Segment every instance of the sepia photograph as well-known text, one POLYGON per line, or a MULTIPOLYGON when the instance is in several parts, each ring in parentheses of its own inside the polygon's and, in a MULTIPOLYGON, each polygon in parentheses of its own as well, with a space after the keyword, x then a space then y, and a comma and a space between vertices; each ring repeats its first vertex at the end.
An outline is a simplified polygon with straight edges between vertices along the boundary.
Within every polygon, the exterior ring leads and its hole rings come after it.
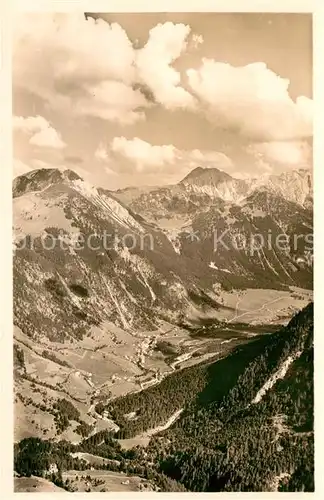
POLYGON ((73 12, 16 12, 12 20, 12 117, 13 151, 12 210, 14 433, 12 474, 15 492, 314 492, 313 189, 313 15, 309 13, 215 12, 73 12))

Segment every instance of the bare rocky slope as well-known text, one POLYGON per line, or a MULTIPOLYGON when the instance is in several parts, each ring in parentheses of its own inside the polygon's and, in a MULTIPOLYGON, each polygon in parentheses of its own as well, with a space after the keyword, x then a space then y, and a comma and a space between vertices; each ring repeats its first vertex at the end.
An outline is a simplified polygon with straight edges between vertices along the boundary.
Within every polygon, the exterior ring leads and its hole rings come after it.
POLYGON ((243 201, 256 190, 265 190, 302 206, 310 208, 313 194, 313 183, 312 172, 307 169, 294 170, 277 175, 265 175, 258 178, 240 179, 233 178, 228 174, 216 168, 206 168, 198 167, 191 171, 179 184, 162 187, 130 188, 120 189, 114 193, 117 198, 125 202, 138 213, 149 219, 159 221, 165 217, 169 218, 186 214, 190 217, 206 207, 212 206, 217 198, 231 203, 237 204, 243 201))
POLYGON ((195 258, 196 262, 203 262, 211 268, 215 276, 221 276, 230 283, 233 276, 241 276, 256 282, 258 287, 264 286, 269 287, 285 283, 311 286, 312 278, 312 175, 309 170, 302 169, 281 174, 246 180, 236 179, 215 168, 204 168, 198 167, 191 172, 177 185, 142 191, 134 189, 120 190, 114 194, 121 200, 126 200, 131 209, 153 222, 160 228, 172 243, 176 251, 184 257, 195 258))
POLYGON ((205 269, 201 266, 193 272, 190 260, 179 256, 163 233, 155 229, 107 193, 90 186, 71 172, 61 172, 54 170, 40 170, 16 179, 14 186, 14 273, 15 323, 31 337, 43 335, 56 339, 65 338, 81 339, 89 326, 109 320, 125 329, 154 329, 156 316, 160 315, 172 318, 189 304, 187 290, 191 288, 197 292, 202 285, 211 288, 212 280, 204 276, 205 269))
MULTIPOLYGON (((213 292, 216 284, 229 288, 251 287, 279 288, 291 285, 311 287, 312 277, 312 253, 307 239, 312 233, 312 212, 295 201, 291 201, 270 189, 255 190, 237 205, 205 192, 188 196, 196 196, 200 204, 186 229, 178 231, 176 245, 168 232, 144 220, 142 212, 137 216, 132 203, 130 209, 109 192, 89 185, 73 172, 43 169, 34 171, 15 179, 13 187, 14 235, 14 305, 15 322, 28 336, 43 335, 53 338, 81 338, 89 326, 109 320, 126 329, 146 328, 155 329, 157 316, 173 321, 184 314, 197 297, 215 301, 215 307, 219 306, 213 292), (276 242, 282 235, 288 243, 279 247, 276 242), (260 248, 260 234, 264 241, 260 248), (250 240, 257 234, 255 242, 250 240)), ((215 173, 196 170, 185 179, 181 185, 190 184, 190 189, 210 180, 210 175, 215 173)), ((184 207, 171 199, 172 209, 178 213, 190 213, 187 196, 184 207)), ((234 182, 229 176, 217 173, 221 185, 234 182)), ((152 199, 144 199, 146 207, 152 206, 152 199)), ((168 210, 165 199, 162 204, 168 210)), ((290 192, 299 192, 297 187, 290 192)))
POLYGON ((123 328, 153 328, 158 315, 174 320, 179 313, 185 312, 193 297, 213 291, 213 283, 218 282, 230 287, 251 284, 257 286, 267 283, 269 287, 286 285, 310 285, 311 270, 303 244, 297 250, 279 251, 275 248, 258 250, 251 263, 249 243, 242 250, 235 248, 237 238, 248 237, 252 231, 266 235, 271 229, 274 234, 284 231, 288 236, 299 230, 306 234, 312 228, 311 212, 270 192, 256 190, 242 205, 228 205, 219 197, 206 211, 195 216, 192 221, 193 239, 186 233, 179 234, 180 250, 175 249, 164 232, 151 225, 105 191, 90 186, 71 171, 38 170, 17 178, 13 185, 14 207, 14 311, 16 324, 30 336, 45 335, 54 338, 70 337, 81 338, 88 326, 109 319, 123 328), (215 252, 215 227, 219 234, 226 232, 224 242, 229 244, 228 251, 221 243, 215 252), (199 241, 194 237, 197 231, 199 235, 199 241))

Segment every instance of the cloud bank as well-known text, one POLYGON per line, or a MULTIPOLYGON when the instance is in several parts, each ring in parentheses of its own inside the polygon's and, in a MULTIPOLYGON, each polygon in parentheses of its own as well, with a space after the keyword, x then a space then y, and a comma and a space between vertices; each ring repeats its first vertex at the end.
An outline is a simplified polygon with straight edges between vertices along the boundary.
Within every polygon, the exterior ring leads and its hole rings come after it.
POLYGON ((216 167, 228 171, 232 171, 234 167, 233 162, 224 153, 215 151, 189 150, 182 150, 177 148, 171 144, 155 145, 136 137, 129 139, 121 136, 114 138, 106 148, 100 143, 97 149, 95 155, 98 161, 105 161, 109 166, 109 173, 119 174, 121 175, 135 173, 146 175, 162 174, 168 177, 169 181, 174 178, 175 182, 190 170, 198 166, 211 167, 216 167))
POLYGON ((200 100, 209 119, 220 126, 227 126, 252 139, 261 139, 270 141, 299 139, 312 136, 312 100, 301 96, 294 102, 288 94, 289 80, 282 78, 272 71, 263 62, 250 64, 243 67, 234 67, 229 64, 217 62, 211 59, 203 59, 201 66, 197 69, 186 70, 190 87, 200 100))
MULTIPOLYGON (((233 161, 220 151, 181 150, 170 144, 152 144, 139 137, 129 138, 127 128, 135 124, 142 128, 154 108, 163 108, 168 111, 168 118, 172 121, 172 113, 184 111, 196 117, 198 113, 208 120, 216 135, 219 129, 230 131, 233 149, 241 147, 244 154, 260 172, 271 171, 274 164, 293 168, 310 164, 312 148, 313 100, 301 95, 294 101, 289 94, 289 80, 281 77, 261 62, 238 67, 209 58, 202 58, 194 65, 191 58, 185 58, 204 43, 203 35, 193 32, 191 26, 181 23, 165 22, 150 29, 142 46, 130 39, 127 32, 117 23, 108 23, 101 19, 85 18, 82 13, 57 14, 44 12, 19 15, 14 24, 13 63, 13 82, 15 87, 41 99, 47 107, 45 115, 50 117, 52 111, 75 121, 77 127, 80 118, 94 117, 126 128, 113 133, 121 136, 107 138, 108 147, 101 143, 90 154, 108 174, 124 171, 171 173, 200 164, 219 168, 233 172, 233 161), (233 142, 238 135, 239 139, 240 147, 233 142)), ((42 116, 14 117, 14 129, 27 137, 31 145, 60 151, 67 146, 58 131, 42 116)), ((230 148, 223 148, 229 155, 230 148)))
POLYGON ((110 24, 100 19, 95 20, 89 17, 86 21, 82 13, 64 14, 42 13, 21 16, 15 24, 14 41, 13 74, 15 84, 39 96, 51 106, 80 116, 93 116, 127 125, 145 118, 143 110, 153 104, 140 89, 141 84, 147 87, 154 96, 156 102, 171 109, 192 106, 195 101, 194 97, 180 86, 180 73, 170 66, 186 49, 190 26, 169 22, 157 25, 150 30, 147 43, 142 49, 136 49, 121 26, 116 23, 110 24))
POLYGON ((15 84, 25 87, 50 103, 79 115, 97 116, 105 120, 117 121, 123 124, 130 124, 145 118, 145 109, 152 106, 152 102, 141 90, 141 85, 149 90, 154 97, 155 102, 168 109, 186 108, 197 112, 202 107, 213 124, 231 127, 244 135, 270 141, 298 139, 312 136, 313 101, 300 95, 295 102, 289 97, 289 80, 282 78, 261 62, 238 67, 204 58, 198 68, 188 68, 183 75, 171 65, 187 51, 194 49, 204 41, 199 34, 192 33, 190 25, 168 22, 156 25, 149 31, 147 42, 140 50, 131 42, 125 30, 117 23, 109 24, 101 19, 85 18, 82 13, 65 14, 41 13, 21 16, 15 26, 13 67, 15 84))
MULTIPOLYGON (((159 24, 150 30, 148 40, 144 48, 136 52, 135 64, 138 71, 140 80, 148 86, 154 94, 156 101, 163 105, 166 109, 187 108, 195 108, 196 101, 194 97, 180 85, 181 81, 181 77, 180 72, 176 71, 171 65, 186 49, 188 44, 187 39, 190 32, 190 26, 182 24, 173 24, 171 21, 164 24, 159 24)), ((194 37, 195 43, 198 38, 194 37)))
POLYGON ((174 162, 176 158, 176 148, 172 145, 166 145, 156 146, 136 137, 135 139, 128 140, 124 137, 115 137, 111 143, 111 151, 120 155, 121 155, 135 163, 139 172, 148 166, 162 166, 167 163, 169 164, 174 162))
POLYGON ((19 116, 13 118, 13 126, 14 130, 22 132, 26 134, 30 135, 29 143, 36 146, 57 149, 62 149, 66 147, 66 145, 61 138, 60 133, 55 130, 46 119, 40 116, 32 117, 23 117, 19 116))

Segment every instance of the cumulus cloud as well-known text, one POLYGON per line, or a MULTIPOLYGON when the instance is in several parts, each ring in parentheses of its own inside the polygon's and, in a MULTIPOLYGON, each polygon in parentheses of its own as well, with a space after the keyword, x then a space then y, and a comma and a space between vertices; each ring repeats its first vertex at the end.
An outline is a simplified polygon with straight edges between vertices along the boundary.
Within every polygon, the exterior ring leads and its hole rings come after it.
POLYGON ((111 148, 112 152, 119 154, 134 162, 136 164, 138 171, 148 166, 161 166, 166 163, 173 163, 176 158, 176 148, 172 145, 166 145, 156 146, 136 137, 136 138, 129 140, 124 137, 115 137, 111 143, 111 148))
POLYGON ((159 104, 168 109, 186 108, 195 111, 203 109, 214 124, 231 128, 247 136, 265 141, 292 140, 312 135, 313 101, 300 95, 294 102, 289 95, 289 80, 280 77, 261 61, 241 67, 236 67, 210 59, 203 58, 200 67, 188 69, 185 76, 172 65, 187 51, 194 49, 203 43, 202 35, 191 32, 191 26, 180 23, 168 22, 156 25, 149 32, 146 44, 141 49, 128 38, 126 31, 117 23, 109 24, 101 19, 85 18, 83 13, 66 14, 48 13, 32 13, 19 16, 14 25, 13 76, 14 84, 36 94, 53 107, 73 116, 93 116, 127 125, 144 119, 146 108, 159 104))
POLYGON ((13 178, 24 174, 32 170, 32 168, 18 158, 14 158, 13 161, 13 169, 12 167, 13 178))
POLYGON ((61 77, 67 82, 71 80, 88 81, 89 75, 96 80, 118 79, 130 82, 133 78, 133 47, 125 31, 117 23, 109 24, 100 19, 95 20, 90 17, 86 21, 82 12, 74 12, 69 14, 61 13, 47 13, 33 13, 20 15, 15 21, 15 43, 14 48, 19 51, 18 57, 25 55, 29 59, 35 57, 39 58, 39 54, 32 54, 32 49, 37 49, 36 43, 39 42, 38 48, 41 48, 41 62, 53 63, 54 75, 48 75, 49 80, 53 77, 61 77), (53 55, 53 61, 46 61, 45 53, 53 55))
MULTIPOLYGON (((135 90, 122 82, 114 81, 106 81, 95 85, 83 86, 87 91, 87 95, 79 98, 77 106, 74 110, 74 112, 81 115, 96 116, 105 120, 116 121, 124 125, 128 125, 140 120, 144 119, 144 113, 139 108, 148 107, 149 105, 144 96, 139 90, 135 90)), ((73 100, 69 105, 73 107, 73 100)))
MULTIPOLYGON (((233 141, 233 158, 239 158, 239 149, 247 163, 251 160, 252 170, 255 161, 260 171, 270 169, 276 164, 299 165, 309 161, 311 148, 305 139, 312 135, 313 101, 300 95, 294 102, 289 96, 289 81, 277 75, 262 62, 236 67, 210 59, 202 59, 200 66, 184 70, 184 64, 191 59, 178 60, 186 53, 200 47, 204 40, 202 35, 193 33, 190 26, 180 23, 168 22, 156 25, 148 32, 146 44, 131 41, 126 32, 119 24, 91 18, 77 12, 64 14, 42 12, 19 15, 14 24, 13 63, 13 81, 15 86, 39 97, 50 108, 77 121, 79 117, 96 117, 126 126, 145 120, 149 108, 159 105, 169 110, 182 109, 205 114, 217 132, 217 127, 227 129, 228 137, 233 141), (239 133, 239 141, 234 142, 239 133)), ((216 151, 180 150, 170 144, 154 145, 137 138, 115 137, 108 150, 100 143, 94 157, 107 164, 101 166, 112 172, 125 168, 127 162, 139 172, 165 172, 166 177, 173 169, 178 170, 199 165, 212 166, 233 172, 235 168, 228 157, 216 151)), ((14 117, 14 128, 28 135, 31 144, 59 149, 65 146, 60 134, 42 116, 14 117)), ((231 144, 223 150, 230 151, 231 144)))
POLYGON ((268 141, 288 140, 302 138, 312 135, 312 100, 301 96, 294 102, 288 94, 289 80, 282 78, 272 71, 263 62, 250 64, 243 67, 236 67, 210 59, 203 58, 200 68, 187 70, 188 82, 192 90, 204 106, 208 117, 212 121, 220 126, 227 126, 250 138, 258 138, 268 141))
POLYGON ((41 147, 50 147, 56 149, 61 149, 67 146, 62 140, 56 130, 51 127, 47 127, 47 128, 40 131, 34 134, 30 139, 29 143, 41 147))
POLYGON ((228 156, 221 152, 215 151, 203 151, 196 149, 186 153, 192 161, 198 162, 200 161, 206 163, 210 163, 213 167, 217 168, 221 168, 228 169, 233 167, 233 162, 228 156))
POLYGON ((131 123, 143 117, 141 110, 137 113, 137 108, 146 106, 146 99, 140 92, 132 89, 131 83, 135 79, 134 50, 125 31, 117 23, 109 24, 100 19, 95 20, 89 17, 86 21, 82 12, 67 13, 33 13, 21 15, 16 21, 15 26, 13 52, 13 74, 14 84, 22 87, 39 96, 55 109, 59 107, 69 113, 94 116, 124 123, 131 123))
POLYGON ((100 143, 94 154, 95 158, 100 161, 106 161, 109 159, 109 155, 106 148, 105 148, 104 144, 100 143))
POLYGON ((307 141, 291 141, 253 142, 242 147, 236 153, 235 160, 223 152, 214 150, 186 149, 178 149, 173 144, 154 145, 137 137, 130 139, 123 137, 115 137, 110 144, 108 150, 102 147, 101 157, 109 157, 109 173, 115 172, 119 175, 130 174, 135 171, 144 176, 157 174, 170 182, 176 182, 191 170, 199 166, 206 168, 217 168, 237 178, 245 178, 253 176, 257 173, 266 174, 272 173, 279 169, 288 168, 308 168, 311 163, 312 147, 307 141))
POLYGON ((248 146, 247 150, 255 157, 263 162, 278 163, 287 166, 307 167, 311 164, 312 156, 312 149, 309 143, 305 141, 293 141, 287 142, 283 141, 271 142, 255 143, 248 146))
POLYGON ((39 147, 47 147, 55 149, 62 149, 67 146, 63 141, 60 135, 50 124, 46 119, 40 116, 32 117, 26 117, 18 116, 13 118, 13 126, 14 130, 20 131, 27 134, 31 135, 29 142, 30 144, 35 145, 39 147))
POLYGON ((190 26, 182 24, 176 24, 169 22, 163 24, 159 24, 150 30, 148 40, 144 48, 138 51, 136 55, 136 66, 139 72, 139 76, 142 81, 147 84, 154 94, 156 100, 168 109, 194 107, 195 103, 194 97, 180 85, 181 81, 181 77, 180 73, 170 65, 187 49, 187 39, 190 32, 190 26))
POLYGON ((209 167, 215 167, 230 172, 234 167, 233 161, 222 152, 207 150, 194 150, 178 149, 173 144, 154 145, 139 138, 128 139, 124 137, 115 137, 111 142, 107 154, 111 155, 111 161, 109 165, 110 172, 116 172, 121 175, 126 174, 132 174, 134 170, 144 176, 157 174, 171 182, 176 182, 191 170, 198 166, 209 167))
POLYGON ((27 133, 34 133, 45 128, 49 126, 49 124, 47 120, 41 116, 30 117, 14 116, 13 119, 13 129, 27 133))
POLYGON ((203 42, 204 41, 203 36, 195 33, 192 36, 192 38, 191 43, 194 48, 198 48, 203 42))
MULTIPOLYGON (((152 105, 152 100, 141 89, 145 88, 154 95, 155 101, 169 108, 193 106, 194 100, 193 96, 180 86, 180 73, 170 66, 186 48, 190 27, 182 24, 167 23, 158 25, 150 30, 147 42, 143 49, 138 49, 133 45, 124 29, 117 23, 109 24, 101 19, 85 18, 83 14, 75 12, 70 14, 46 13, 32 13, 19 16, 15 23, 13 51, 13 79, 15 84, 39 96, 55 109, 59 108, 73 114, 93 116, 128 125, 144 118, 143 110, 152 105)), ((199 37, 194 43, 199 43, 199 37)))

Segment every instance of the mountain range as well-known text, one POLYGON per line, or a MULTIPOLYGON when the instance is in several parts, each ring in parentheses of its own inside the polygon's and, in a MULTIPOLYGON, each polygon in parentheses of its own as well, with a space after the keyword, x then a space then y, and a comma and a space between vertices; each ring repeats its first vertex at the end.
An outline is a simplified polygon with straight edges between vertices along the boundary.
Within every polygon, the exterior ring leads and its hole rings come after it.
POLYGON ((215 194, 232 192, 231 197, 238 197, 246 183, 238 181, 219 171, 196 169, 177 186, 145 193, 128 205, 121 201, 121 196, 90 185, 73 172, 50 169, 32 171, 15 179, 13 184, 14 222, 14 311, 16 324, 31 336, 37 332, 52 338, 65 337, 80 338, 90 324, 111 320, 123 328, 154 328, 157 316, 173 321, 195 306, 193 296, 216 304, 218 284, 227 289, 247 287, 284 289, 290 286, 312 287, 312 212, 304 201, 310 199, 310 174, 304 172, 292 173, 284 196, 280 179, 271 179, 270 185, 246 190, 247 196, 237 204, 215 194), (175 231, 161 227, 162 214, 166 218, 186 219, 186 223, 175 231), (157 222, 147 221, 142 206, 160 213, 157 222), (275 192, 273 186, 279 185, 281 193, 275 192), (292 179, 297 179, 296 186, 292 186, 292 179), (207 184, 212 195, 205 192, 207 184), (281 246, 277 245, 277 238, 281 239, 281 246))
POLYGON ((165 217, 170 218, 174 215, 178 215, 182 213, 190 215, 203 208, 212 205, 215 199, 221 199, 228 203, 239 204, 256 191, 265 191, 307 208, 311 208, 312 203, 313 183, 311 171, 307 169, 291 170, 278 175, 264 175, 257 178, 237 179, 216 168, 206 168, 198 167, 193 170, 183 179, 178 184, 164 187, 128 188, 118 190, 115 195, 136 211, 149 219, 158 220, 165 217))
MULTIPOLYGON (((106 484, 106 474, 119 475, 121 484, 128 484, 136 475, 149 483, 149 490, 172 492, 184 491, 203 492, 255 492, 314 492, 313 322, 313 304, 309 305, 294 317, 287 326, 270 335, 264 335, 234 350, 225 357, 211 363, 204 363, 171 374, 159 385, 116 399, 95 409, 102 414, 108 412, 118 424, 120 429, 98 431, 77 444, 63 440, 49 440, 32 437, 24 439, 15 445, 15 465, 17 488, 22 488, 21 482, 31 475, 44 477, 68 491, 84 491, 79 489, 84 480, 90 491, 108 491, 104 489, 97 490, 96 478, 100 477, 99 485, 106 484), (165 415, 172 415, 170 428, 156 427, 156 432, 145 446, 131 437, 144 431, 161 422, 165 415), (131 449, 124 445, 131 443, 131 449)), ((75 419, 76 408, 65 400, 63 417, 75 419)))
MULTIPOLYGON (((71 170, 47 169, 33 170, 13 180, 13 216, 14 336, 16 471, 20 474, 49 475, 50 464, 60 455, 64 468, 53 473, 56 484, 62 488, 62 470, 89 466, 89 453, 109 460, 109 470, 119 463, 117 470, 144 477, 162 491, 250 491, 254 484, 258 492, 271 490, 275 481, 289 477, 285 484, 289 491, 311 488, 311 464, 305 472, 301 443, 307 447, 306 459, 310 464, 311 446, 310 402, 304 393, 295 405, 296 393, 280 383, 289 396, 280 394, 265 405, 262 389, 281 373, 297 388, 304 366, 311 362, 312 332, 310 306, 285 327, 293 315, 312 300, 312 246, 313 224, 311 171, 301 170, 255 179, 236 179, 218 169, 197 167, 177 184, 169 186, 134 188, 112 191, 91 185, 71 170), (251 457, 265 461, 270 457, 255 449, 272 449, 272 438, 285 452, 268 473, 263 463, 257 468, 258 479, 252 477, 244 466, 250 448, 235 444, 238 434, 243 432, 251 425, 251 457), (280 444, 273 434, 280 424, 282 430, 287 400, 293 400, 290 418, 295 432, 306 432, 308 437, 298 436, 298 460, 290 459, 293 437, 280 444), (264 419, 258 423, 250 399, 258 395, 264 419), (155 433, 145 456, 142 448, 134 448, 134 439, 146 440, 155 433), (274 422, 263 444, 257 430, 259 423, 265 432, 269 421, 274 422), (307 430, 300 430, 304 423, 296 417, 298 411, 307 415, 307 430), (202 439, 200 430, 206 428, 212 447, 202 439), (228 425, 224 440, 214 437, 228 425), (305 473, 306 480, 298 483, 298 469, 305 473), (34 465, 30 465, 31 450, 38 457, 34 465), (87 458, 70 460, 70 452, 87 458), (129 439, 133 450, 125 451, 129 439), (161 396, 165 404, 161 411, 161 396)), ((311 373, 306 370, 308 390, 311 386, 311 373)))

